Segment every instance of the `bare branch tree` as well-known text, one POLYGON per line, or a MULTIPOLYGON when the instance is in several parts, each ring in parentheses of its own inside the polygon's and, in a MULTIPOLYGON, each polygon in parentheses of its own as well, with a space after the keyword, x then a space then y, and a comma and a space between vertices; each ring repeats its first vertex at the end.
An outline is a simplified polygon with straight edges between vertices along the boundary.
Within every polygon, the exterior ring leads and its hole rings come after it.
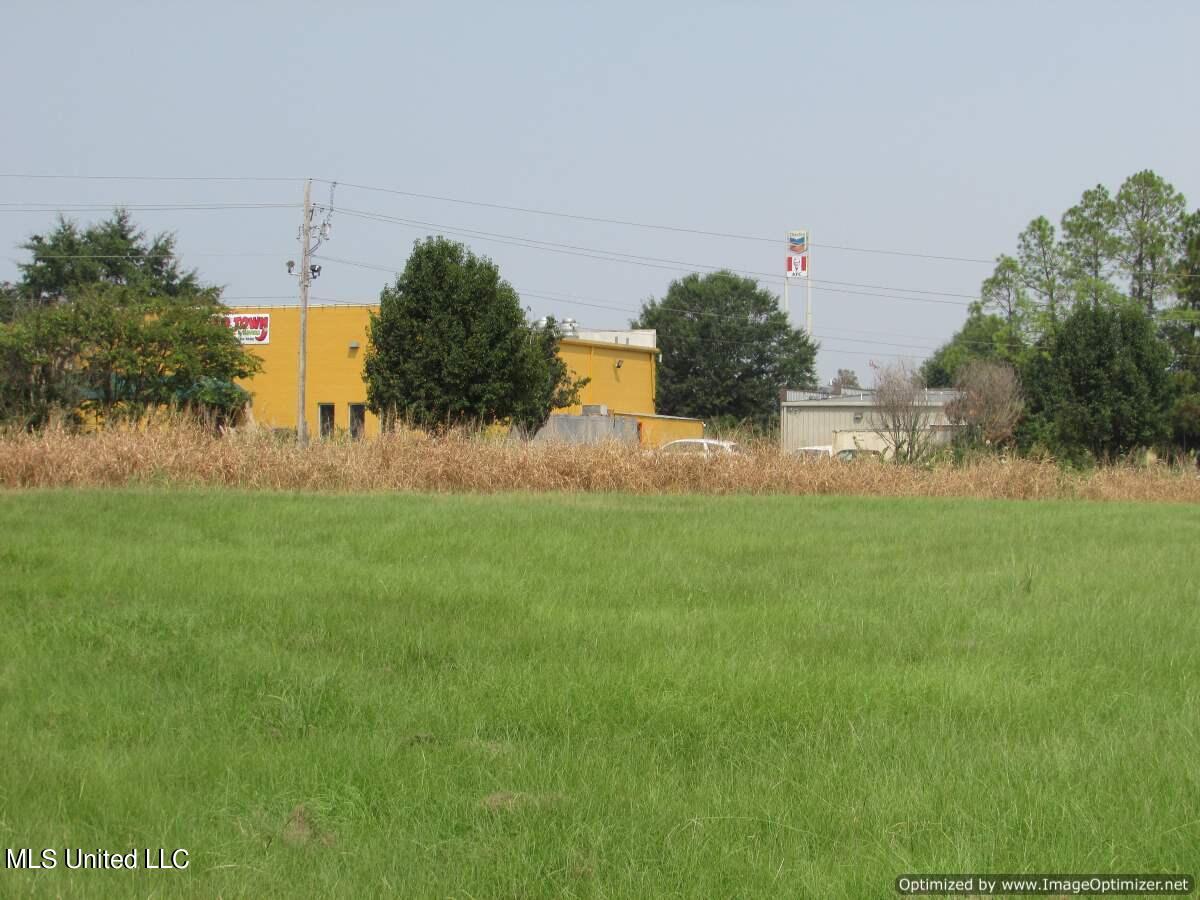
POLYGON ((924 382, 919 370, 906 360, 876 367, 875 403, 872 409, 870 425, 887 446, 893 459, 903 462, 918 462, 930 454, 934 441, 934 434, 930 426, 934 414, 926 399, 924 382))
POLYGON ((1007 363, 990 360, 974 360, 965 365, 959 372, 955 385, 960 395, 946 406, 947 415, 952 423, 966 425, 986 444, 994 446, 1003 444, 1011 440, 1024 407, 1019 380, 1015 369, 1007 363))

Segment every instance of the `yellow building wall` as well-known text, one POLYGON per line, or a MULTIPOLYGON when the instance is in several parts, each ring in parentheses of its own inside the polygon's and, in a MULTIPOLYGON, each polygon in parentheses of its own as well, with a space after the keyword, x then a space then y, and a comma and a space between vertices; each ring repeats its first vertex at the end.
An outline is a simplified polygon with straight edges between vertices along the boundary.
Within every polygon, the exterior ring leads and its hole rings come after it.
MULTIPOLYGON (((350 404, 366 403, 366 386, 362 376, 370 308, 346 306, 331 307, 309 306, 306 390, 306 419, 310 435, 318 434, 320 403, 334 404, 334 425, 336 430, 349 430, 350 404), (357 350, 349 345, 358 342, 357 350)), ((270 314, 269 344, 245 346, 263 360, 263 368, 254 378, 244 381, 243 386, 253 394, 251 409, 254 421, 268 427, 295 428, 298 372, 299 312, 298 307, 238 307, 230 310, 238 314, 270 314)), ((379 418, 368 411, 365 417, 365 432, 369 437, 380 432, 379 418)))
POLYGON ((636 415, 639 427, 639 442, 643 447, 656 448, 671 441, 689 438, 702 438, 704 434, 704 422, 698 419, 649 415, 636 415))
MULTIPOLYGON (((566 364, 574 377, 587 377, 591 381, 581 390, 581 404, 601 404, 608 406, 610 413, 641 413, 653 415, 655 411, 655 368, 657 351, 652 348, 587 341, 564 337, 560 342, 559 356, 566 364)), ((557 411, 564 414, 579 414, 582 405, 578 405, 557 411)))
MULTIPOLYGON (((306 413, 310 435, 318 434, 320 403, 334 404, 335 429, 348 430, 350 404, 366 402, 366 387, 362 377, 371 308, 364 306, 309 306, 306 413)), ((639 414, 646 435, 657 443, 675 439, 680 428, 690 437, 697 428, 702 434, 702 424, 683 425, 690 420, 673 420, 654 416, 656 349, 562 338, 559 354, 575 377, 591 378, 581 392, 582 403, 607 405, 611 413, 639 414)), ((241 384, 253 394, 251 410, 254 421, 266 427, 295 428, 296 420, 299 317, 298 307, 234 307, 229 310, 238 315, 270 314, 270 333, 267 345, 244 345, 264 362, 262 372, 241 384)), ((364 425, 368 436, 380 433, 379 418, 367 411, 364 425)), ((580 405, 557 412, 580 413, 580 405)))

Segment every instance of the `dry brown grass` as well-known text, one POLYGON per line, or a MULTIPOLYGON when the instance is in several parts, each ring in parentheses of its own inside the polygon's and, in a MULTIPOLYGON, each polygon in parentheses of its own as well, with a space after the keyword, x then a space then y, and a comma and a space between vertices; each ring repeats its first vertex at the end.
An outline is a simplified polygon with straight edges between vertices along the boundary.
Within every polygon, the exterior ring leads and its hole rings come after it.
POLYGON ((38 434, 0 434, 0 488, 167 486, 211 486, 255 490, 352 492, 407 491, 438 492, 624 492, 636 494, 726 494, 851 495, 1200 502, 1200 480, 1194 470, 1162 466, 1101 468, 1088 472, 1068 472, 1048 461, 990 459, 965 465, 942 465, 926 468, 870 462, 846 464, 831 460, 802 460, 762 446, 745 455, 710 458, 664 455, 619 445, 581 447, 496 440, 461 432, 435 438, 408 431, 365 442, 317 442, 304 449, 264 431, 245 431, 218 438, 199 428, 176 424, 137 431, 113 430, 81 435, 54 428, 38 434))

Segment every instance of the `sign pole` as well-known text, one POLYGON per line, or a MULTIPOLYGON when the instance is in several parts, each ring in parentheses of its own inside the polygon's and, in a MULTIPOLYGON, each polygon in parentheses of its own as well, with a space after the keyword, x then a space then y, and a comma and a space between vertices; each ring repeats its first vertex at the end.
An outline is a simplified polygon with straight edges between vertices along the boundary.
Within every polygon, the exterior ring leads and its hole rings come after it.
MULTIPOLYGON (((805 278, 806 292, 806 307, 805 326, 807 335, 811 339, 813 335, 812 313, 811 266, 809 265, 807 271, 807 277, 805 278)), ((808 259, 811 260, 811 254, 809 250, 808 259)), ((811 243, 807 243, 806 247, 811 247, 811 243)), ((812 236, 809 233, 809 242, 812 236)))
POLYGON ((791 317, 789 294, 790 279, 785 272, 784 287, 784 298, 785 314, 790 328, 792 324, 791 317))
POLYGON ((789 323, 789 327, 793 327, 790 305, 789 289, 791 280, 798 277, 806 279, 806 312, 805 329, 811 337, 811 282, 809 278, 809 234, 807 230, 799 231, 788 231, 786 235, 787 251, 785 269, 784 298, 785 312, 789 323))

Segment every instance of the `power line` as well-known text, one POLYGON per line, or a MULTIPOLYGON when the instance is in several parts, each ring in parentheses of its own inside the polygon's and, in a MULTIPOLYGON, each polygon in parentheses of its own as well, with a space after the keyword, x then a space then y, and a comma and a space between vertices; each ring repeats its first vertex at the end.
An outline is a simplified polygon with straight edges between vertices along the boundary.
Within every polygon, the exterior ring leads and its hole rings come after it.
MULTIPOLYGON (((352 299, 342 299, 326 297, 314 297, 313 300, 322 305, 340 308, 360 308, 373 309, 378 306, 378 302, 352 299)), ((882 346, 903 348, 910 347, 914 350, 932 350, 937 348, 920 347, 900 343, 869 341, 831 336, 813 335, 823 341, 828 337, 833 340, 845 340, 882 346)), ((757 342, 720 338, 707 338, 701 337, 692 339, 702 343, 741 347, 760 347, 757 342)), ((911 353, 892 353, 873 352, 868 355, 905 357, 915 355, 911 353)), ((823 344, 818 348, 848 353, 865 352, 836 347, 829 347, 823 344)), ((609 309, 622 309, 618 307, 579 302, 574 304, 609 309)), ((534 297, 540 296, 533 292, 523 291, 520 295, 534 297)), ((232 299, 256 299, 254 298, 228 298, 232 299)), ((281 299, 294 299, 289 296, 281 299)))
MULTIPOLYGON (((35 251, 33 258, 33 263, 49 260, 73 260, 84 259, 129 260, 168 259, 183 260, 183 255, 177 254, 40 254, 35 251)), ((259 252, 189 252, 187 256, 206 257, 279 257, 279 253, 259 252)), ((10 261, 23 265, 30 265, 10 257, 10 261)))
MULTIPOLYGON (((755 270, 671 259, 541 240, 518 235, 485 231, 418 220, 405 219, 372 212, 353 210, 341 210, 350 216, 396 224, 416 230, 432 228, 443 234, 472 237, 509 245, 610 261, 621 262, 674 271, 693 271, 698 269, 713 271, 727 270, 735 273, 764 279, 777 280, 783 277, 778 273, 769 273, 755 270)), ((859 287, 876 287, 886 290, 927 294, 941 294, 973 301, 979 299, 970 295, 919 289, 895 288, 829 280, 815 279, 813 284, 840 284, 859 287)))
MULTIPOLYGON (((520 297, 529 297, 574 305, 640 314, 643 310, 610 304, 589 298, 581 298, 554 292, 519 290, 520 297)), ((746 323, 752 321, 745 315, 734 315, 691 309, 684 307, 664 305, 660 303, 656 308, 664 310, 746 323)), ((822 339, 843 340, 854 342, 935 351, 938 346, 931 346, 871 340, 833 335, 816 334, 812 336, 822 339)), ((864 331, 860 333, 880 336, 901 337, 912 337, 914 336, 898 335, 884 331, 864 331)), ((921 335, 917 340, 929 340, 930 338, 921 335)))
MULTIPOLYGON (((342 209, 341 213, 353 217, 385 222, 420 231, 433 227, 439 234, 475 238, 502 244, 554 253, 678 272, 690 272, 701 269, 713 272, 728 271, 745 276, 773 281, 782 279, 779 274, 746 269, 607 251, 591 251, 587 248, 497 233, 449 227, 416 220, 406 220, 375 213, 342 209)), ((905 296, 871 293, 824 286, 830 284, 857 284, 819 279, 817 290, 821 291, 950 305, 962 308, 977 299, 964 294, 950 294, 950 296, 969 298, 969 302, 929 297, 905 296)), ((891 290, 930 293, 943 293, 919 289, 887 288, 891 290)), ((329 260, 354 265, 351 261, 325 258, 329 260)), ((382 270, 396 272, 396 268, 376 267, 382 270)))
MULTIPOLYGON (((577 306, 639 314, 639 309, 551 292, 525 291, 518 290, 519 295, 577 306)), ((823 340, 832 340, 879 344, 886 346, 901 347, 932 352, 951 342, 952 338, 936 346, 874 341, 834 335, 813 335, 823 340)), ((313 255, 318 259, 391 274, 396 274, 396 267, 323 255, 313 255)), ((745 316, 693 310, 684 307, 664 306, 660 304, 658 308, 677 312, 742 322, 749 321, 745 316)), ((379 301, 343 301, 336 298, 319 298, 324 301, 339 303, 345 302, 349 305, 376 306, 379 301)), ((959 340, 959 344, 965 346, 990 347, 995 345, 990 341, 959 340)), ((890 332, 859 330, 863 334, 930 339, 908 335, 894 335, 890 332)), ((822 290, 865 296, 887 296, 853 291, 839 291, 830 287, 822 290)), ((922 299, 898 297, 894 299, 922 299)))
MULTIPOLYGON (((776 244, 782 243, 779 238, 709 230, 548 210, 453 197, 326 179, 312 179, 323 183, 372 192, 535 215, 679 233, 776 244)), ((74 175, 51 173, 0 173, 0 178, 18 179, 176 182, 300 182, 305 178, 288 176, 166 176, 144 175, 74 175)), ((811 246, 840 251, 878 254, 946 261, 952 261, 992 265, 995 259, 877 248, 869 248, 837 243, 810 242, 811 246)), ((887 288, 893 290, 921 292, 917 289, 887 288)), ((1182 274, 1171 277, 1200 277, 1195 275, 1182 274)), ((946 292, 933 292, 953 296, 968 295, 951 295, 946 292)), ((127 207, 149 209, 153 207, 127 207)), ((175 207, 160 207, 167 210, 175 207)))
MULTIPOLYGON (((642 311, 635 308, 575 298, 564 295, 517 289, 520 297, 529 297, 580 306, 637 314, 642 311)), ((813 336, 823 340, 827 339, 884 346, 933 351, 939 348, 888 341, 881 341, 819 334, 813 336)), ((684 307, 660 306, 659 309, 742 322, 750 322, 749 318, 745 316, 691 310, 684 307)), ((368 301, 357 299, 326 297, 315 297, 314 299, 331 304, 355 307, 376 307, 379 301, 368 301)), ((701 342, 722 344, 732 346, 758 346, 757 342, 739 341, 734 339, 701 337, 693 339, 701 342)), ((292 299, 289 297, 282 297, 279 299, 292 299)), ((877 332, 886 336, 887 332, 877 332)))
MULTIPOLYGON (((414 198, 550 217, 678 233, 766 243, 778 245, 784 242, 780 239, 761 236, 708 230, 554 211, 451 197, 345 182, 338 182, 345 187, 414 198)), ((986 264, 993 264, 994 260, 949 255, 929 254, 911 251, 858 247, 842 244, 811 243, 813 247, 851 252, 884 254, 936 260, 986 264)))
POLYGON ((929 340, 934 339, 927 335, 916 335, 900 333, 888 331, 887 332, 876 330, 858 329, 839 327, 830 329, 834 331, 847 332, 853 334, 860 334, 875 335, 886 334, 895 337, 901 337, 910 338, 916 340, 929 340))
MULTIPOLYGON (((936 346, 890 341, 882 341, 828 334, 816 334, 812 336, 822 341, 819 349, 864 355, 889 356, 899 358, 921 355, 924 359, 947 344, 950 340, 936 346), (906 349, 917 353, 891 353, 860 351, 829 345, 825 341, 838 341, 906 349)), ((560 293, 517 289, 519 296, 547 300, 568 305, 639 314, 640 309, 601 302, 597 300, 578 298, 560 293)), ((318 296, 311 298, 327 306, 376 309, 379 305, 379 300, 318 296)), ((717 337, 696 337, 694 341, 725 346, 761 346, 756 342, 717 337)), ((748 322, 747 317, 691 310, 681 307, 659 307, 670 310, 717 318, 748 322)), ((860 331, 860 333, 884 336, 933 340, 937 339, 882 331, 860 331)), ((955 343, 961 346, 978 347, 995 347, 993 341, 961 340, 955 343)), ((275 297, 253 298, 221 298, 225 300, 248 299, 294 299, 290 294, 275 297)), ((1180 354, 1189 358, 1200 358, 1200 355, 1180 354)))
MULTIPOLYGON (((677 233, 774 244, 781 244, 781 239, 762 236, 710 230, 548 210, 416 192, 341 181, 343 187, 412 198, 549 217, 677 233)), ((82 175, 47 173, 0 173, 0 178, 38 180, 132 181, 159 182, 228 182, 259 183, 302 182, 303 177, 273 176, 168 176, 146 175, 82 175)), ((936 260, 984 264, 992 264, 995 260, 961 256, 889 249, 860 247, 837 243, 812 243, 814 247, 847 252, 870 253, 936 260)), ((313 179, 325 183, 332 183, 331 179, 313 179)))
POLYGON ((297 182, 305 180, 299 177, 271 176, 169 176, 147 175, 89 175, 42 173, 0 173, 0 178, 34 180, 88 180, 101 181, 198 182, 297 182))
MULTIPOLYGON (((893 295, 822 286, 815 289, 821 292, 886 299, 951 305, 963 309, 967 304, 960 303, 955 301, 923 297, 912 297, 897 295, 893 295)), ((325 261, 343 264, 361 268, 396 274, 403 267, 387 266, 323 255, 317 257, 325 261)), ((635 264, 648 265, 655 268, 670 268, 674 271, 686 271, 686 270, 648 263, 631 263, 635 264)), ((615 262, 624 261, 619 259, 604 257, 599 257, 615 262)))
MULTIPOLYGON (((388 222, 411 228, 436 228, 452 234, 461 234, 510 244, 515 246, 564 252, 602 260, 643 265, 661 263, 652 267, 661 268, 678 266, 680 270, 701 268, 716 271, 723 269, 738 271, 731 268, 614 251, 607 251, 542 240, 522 236, 452 227, 436 223, 404 219, 370 211, 356 210, 345 210, 346 214, 366 219, 388 222)), ((129 205, 123 208, 139 210, 235 209, 256 208, 295 208, 298 204, 290 203, 279 204, 231 202, 227 203, 146 204, 129 205)), ((950 292, 814 279, 814 283, 825 285, 837 285, 964 298, 971 301, 980 299, 969 295, 950 292)), ((210 177, 128 176, 129 179, 140 178, 147 180, 239 181, 255 180, 294 181, 299 179, 278 178, 266 179, 210 177)), ((827 287, 819 287, 823 291, 861 296, 927 302, 949 302, 915 297, 907 297, 827 287)), ((169 255, 139 257, 112 255, 107 257, 96 254, 83 254, 71 257, 66 255, 35 257, 35 259, 100 258, 126 259, 170 258, 169 255)), ((0 211, 27 211, 11 207, 43 206, 49 209, 57 208, 55 203, 30 201, 25 203, 5 202, 0 204, 0 211)), ((327 258, 332 261, 378 269, 382 271, 395 271, 390 267, 376 266, 335 258, 327 258)), ((0 177, 70 177, 117 179, 127 176, 28 176, 0 175, 0 177)), ((670 230, 679 230, 725 237, 748 237, 714 232, 701 232, 694 229, 678 229, 668 226, 661 226, 670 230)), ((198 256, 274 256, 269 253, 239 253, 235 254, 192 254, 198 256)), ((739 270, 743 273, 773 280, 779 275, 751 270, 739 270)), ((78 205, 75 209, 107 209, 122 204, 94 204, 89 206, 78 205)), ((623 309, 630 312, 638 312, 631 309, 592 303, 599 308, 623 309)), ((680 309, 678 311, 704 315, 721 315, 680 309)), ((570 302, 587 306, 585 301, 564 299, 560 302, 570 302)), ((643 223, 622 223, 615 220, 602 220, 635 225, 643 223)), ((326 182, 334 188, 338 182, 326 182)), ((361 185, 347 185, 351 187, 366 188, 361 185)), ((531 297, 539 295, 528 292, 531 297)), ((775 243, 774 239, 763 239, 775 243)), ((959 307, 965 304, 953 303, 959 307)), ((59 210, 67 208, 58 206, 59 210)), ((936 349, 925 347, 919 349, 936 349)))
POLYGON ((37 206, 26 203, 17 205, 0 203, 0 213, 93 212, 105 212, 117 209, 133 211, 179 211, 202 210, 287 209, 299 208, 297 203, 261 203, 235 202, 233 203, 142 204, 122 204, 64 205, 48 204, 37 206))
MULTIPOLYGON (((440 229, 448 233, 479 236, 488 239, 500 239, 523 242, 533 245, 579 251, 592 255, 599 254, 631 260, 662 263, 679 266, 681 270, 702 268, 714 271, 727 270, 774 279, 783 277, 777 273, 767 273, 750 270, 739 270, 729 266, 719 266, 589 247, 531 238, 526 236, 484 231, 417 220, 406 219, 373 212, 347 209, 342 211, 348 215, 412 227, 440 229)), ((825 279, 813 279, 813 284, 828 284, 952 297, 974 301, 980 299, 974 295, 925 289, 915 289, 847 282, 825 279)))
MULTIPOLYGON (((521 297, 530 297, 564 303, 639 314, 641 310, 628 307, 583 300, 533 291, 517 291, 521 297)), ((939 348, 892 342, 871 340, 859 338, 849 338, 830 335, 815 334, 812 336, 823 340, 828 339, 895 347, 903 347, 912 349, 935 350, 939 348)), ((704 315, 716 318, 729 319, 745 323, 750 323, 749 317, 692 310, 682 307, 660 305, 658 309, 695 315, 704 315)), ((755 342, 700 337, 692 339, 707 342, 713 342, 757 346, 755 342)), ((885 331, 878 334, 887 334, 885 331)))
POLYGON ((223 296, 218 299, 223 303, 229 301, 262 300, 295 300, 295 295, 287 294, 289 295, 256 295, 234 296, 227 297, 223 296))

